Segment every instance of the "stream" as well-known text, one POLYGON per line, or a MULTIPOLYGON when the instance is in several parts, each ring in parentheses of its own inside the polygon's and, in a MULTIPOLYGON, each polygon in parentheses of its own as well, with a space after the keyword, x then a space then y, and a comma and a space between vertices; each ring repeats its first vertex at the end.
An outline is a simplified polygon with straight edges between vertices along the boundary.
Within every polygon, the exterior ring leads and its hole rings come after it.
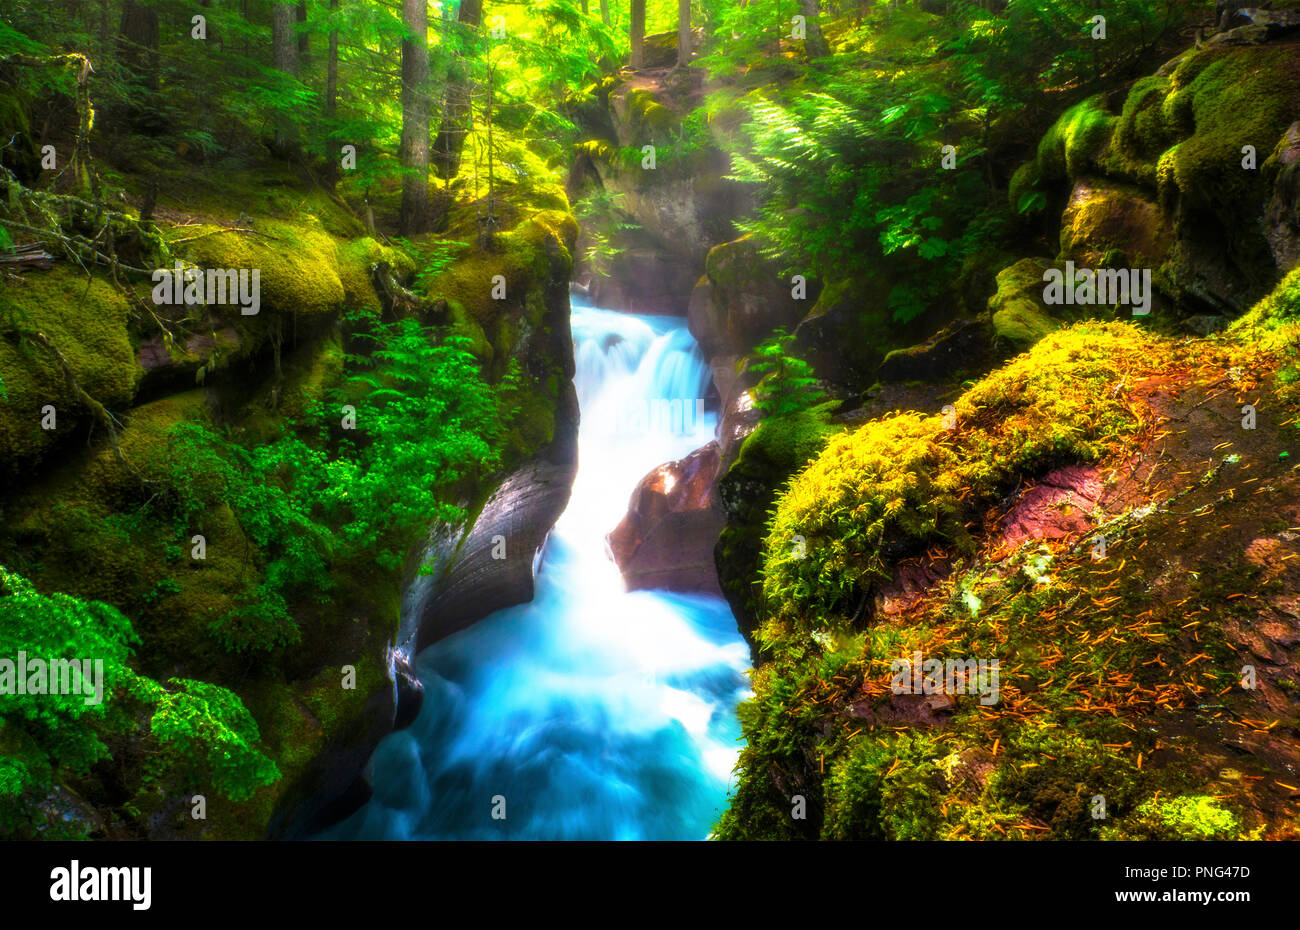
POLYGON ((426 690, 422 708, 411 727, 388 735, 374 752, 371 801, 320 838, 375 840, 704 840, 725 804, 740 746, 735 707, 748 693, 749 652, 725 600, 709 595, 624 590, 622 578, 606 552, 604 537, 622 519, 635 484, 654 467, 683 456, 714 438, 716 415, 701 409, 710 371, 683 319, 599 310, 574 300, 572 319, 580 407, 579 466, 570 501, 547 542, 532 602, 503 610, 421 652, 414 667, 426 690))

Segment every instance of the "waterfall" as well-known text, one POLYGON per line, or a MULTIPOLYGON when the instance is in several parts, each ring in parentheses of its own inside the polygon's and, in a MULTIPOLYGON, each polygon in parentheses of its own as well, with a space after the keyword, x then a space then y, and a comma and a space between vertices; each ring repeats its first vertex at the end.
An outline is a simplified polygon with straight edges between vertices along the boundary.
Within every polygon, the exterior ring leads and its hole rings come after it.
POLYGON ((605 548, 604 536, 621 520, 638 479, 657 465, 683 456, 713 438, 717 417, 701 408, 709 370, 682 320, 605 311, 575 303, 572 319, 580 407, 579 466, 571 500, 548 540, 533 602, 501 611, 421 652, 414 664, 426 693, 417 721, 381 741, 372 762, 370 802, 323 837, 331 839, 411 839, 670 840, 703 839, 725 803, 741 735, 734 707, 746 696, 749 653, 726 603, 715 596, 626 590, 605 548))

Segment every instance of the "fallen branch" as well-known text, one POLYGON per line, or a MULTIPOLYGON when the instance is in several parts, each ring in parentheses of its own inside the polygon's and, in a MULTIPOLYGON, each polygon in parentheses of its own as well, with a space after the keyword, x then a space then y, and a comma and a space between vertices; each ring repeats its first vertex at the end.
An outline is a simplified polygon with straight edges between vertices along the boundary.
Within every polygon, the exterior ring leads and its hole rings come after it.
POLYGON ((138 472, 127 461, 122 453, 118 439, 117 422, 104 406, 81 387, 70 364, 49 338, 43 332, 29 332, 25 334, 44 347, 52 356, 61 369, 67 386, 71 392, 92 414, 97 422, 105 428, 115 455, 119 462, 130 471, 138 476, 138 472))
POLYGON ((283 241, 282 239, 254 229, 242 227, 223 227, 197 235, 167 241, 168 247, 198 240, 213 235, 229 232, 236 232, 257 235, 275 241, 283 241))

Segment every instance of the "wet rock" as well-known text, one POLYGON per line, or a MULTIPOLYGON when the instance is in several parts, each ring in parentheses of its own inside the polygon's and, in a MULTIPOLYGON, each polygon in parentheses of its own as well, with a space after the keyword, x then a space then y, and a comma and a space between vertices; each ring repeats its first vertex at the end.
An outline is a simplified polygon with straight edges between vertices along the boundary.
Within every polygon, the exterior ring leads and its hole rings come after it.
POLYGON ((627 515, 607 537, 608 547, 630 590, 649 588, 720 593, 712 551, 724 522, 721 509, 716 502, 715 486, 720 462, 720 446, 715 440, 680 460, 660 466, 644 477, 632 494, 627 515))
POLYGON ((469 526, 438 530, 426 550, 426 559, 434 564, 434 575, 416 578, 408 592, 398 643, 415 653, 501 609, 532 600, 539 554, 551 529, 568 502, 576 469, 576 457, 558 462, 539 456, 507 475, 469 526))
POLYGON ((583 273, 585 296, 594 306, 653 315, 683 315, 695 281, 700 272, 698 259, 684 256, 664 249, 654 240, 638 231, 624 233, 621 252, 612 259, 608 275, 593 274, 589 271, 583 273))
POLYGON ((1046 474, 1039 483, 1022 494, 1005 517, 1002 525, 1005 542, 1015 545, 1031 540, 1057 540, 1085 534, 1093 527, 1091 516, 1102 498, 1102 483, 1097 468, 1082 466, 1068 466, 1046 474))
POLYGON ((714 353, 745 356, 780 326, 792 332, 808 311, 816 296, 811 285, 807 300, 794 300, 789 279, 781 276, 779 265, 759 254, 757 243, 748 237, 717 246, 709 251, 706 263, 708 278, 712 286, 712 320, 700 320, 703 308, 697 308, 697 324, 703 332, 713 336, 714 353))
POLYGON ((718 432, 718 440, 721 450, 722 468, 724 472, 734 461, 744 440, 755 429, 762 418, 761 411, 754 407, 752 396, 749 391, 738 389, 724 401, 718 432))
POLYGON ((714 301, 714 287, 707 276, 703 276, 696 282, 689 299, 687 313, 688 328, 692 336, 697 342, 706 358, 710 358, 719 353, 725 344, 725 327, 720 324, 722 315, 715 312, 714 301))
POLYGON ((418 716, 424 700, 424 685, 417 676, 411 664, 409 655, 399 650, 391 650, 390 655, 390 672, 395 688, 396 702, 393 729, 400 730, 410 726, 418 716))

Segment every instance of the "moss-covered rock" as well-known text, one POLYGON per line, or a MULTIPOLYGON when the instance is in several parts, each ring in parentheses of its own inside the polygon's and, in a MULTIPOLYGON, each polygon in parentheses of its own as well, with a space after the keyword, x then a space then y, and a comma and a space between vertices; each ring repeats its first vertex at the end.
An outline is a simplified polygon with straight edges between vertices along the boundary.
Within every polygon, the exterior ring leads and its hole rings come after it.
POLYGON ((1141 365, 1153 354, 1155 343, 1128 324, 1080 324, 1044 338, 1035 348, 984 379, 956 401, 953 429, 946 429, 943 417, 904 413, 872 422, 831 440, 817 458, 798 474, 778 499, 762 557, 764 610, 770 619, 762 634, 769 641, 784 635, 790 624, 841 627, 857 614, 874 585, 888 578, 893 562, 907 553, 921 551, 936 543, 961 553, 969 547, 966 523, 971 509, 1025 478, 1064 464, 1094 461, 1138 425, 1131 408, 1114 392, 1114 372, 1141 365), (806 540, 806 550, 792 544, 796 535, 806 540))
MULTIPOLYGON (((1047 181, 1059 181, 1088 173, 1099 161, 1110 137, 1114 116, 1107 112, 1104 95, 1096 95, 1077 104, 1065 112, 1042 138, 1037 149, 1037 177, 1047 181)), ((1022 177, 1022 185, 1028 178, 1022 177)))
POLYGON ((1060 328, 1062 324, 1048 312, 1042 300, 1043 286, 1043 274, 1052 264, 1046 260, 1026 258, 1004 269, 996 275, 997 291, 989 298, 988 307, 992 320, 995 342, 1011 354, 1027 350, 1043 337, 1060 328))
MULTIPOLYGON (((201 227, 189 235, 202 236, 187 244, 190 256, 200 268, 259 270, 262 313, 326 315, 336 312, 344 306, 347 296, 339 271, 339 250, 335 239, 316 224, 299 225, 273 221, 260 222, 257 234, 223 231, 218 227, 201 227)), ((349 276, 355 292, 362 293, 354 276, 349 276)), ((350 251, 347 255, 355 260, 359 255, 350 251)))
POLYGON ((67 384, 65 374, 53 355, 31 337, 43 333, 67 362, 80 388, 110 410, 120 411, 129 405, 142 372, 136 363, 129 330, 131 313, 127 300, 108 283, 97 277, 88 278, 65 267, 28 275, 16 284, 6 285, 0 295, 0 375, 4 395, 0 407, 0 471, 8 481, 37 465, 56 444, 73 436, 92 416, 67 384), (43 429, 44 407, 54 407, 54 429, 43 429))
POLYGON ((1086 268, 1119 267, 1156 268, 1166 259, 1171 243, 1170 224, 1158 205, 1138 188, 1081 177, 1075 184, 1061 219, 1060 244, 1060 260, 1074 260, 1077 266, 1086 268))

